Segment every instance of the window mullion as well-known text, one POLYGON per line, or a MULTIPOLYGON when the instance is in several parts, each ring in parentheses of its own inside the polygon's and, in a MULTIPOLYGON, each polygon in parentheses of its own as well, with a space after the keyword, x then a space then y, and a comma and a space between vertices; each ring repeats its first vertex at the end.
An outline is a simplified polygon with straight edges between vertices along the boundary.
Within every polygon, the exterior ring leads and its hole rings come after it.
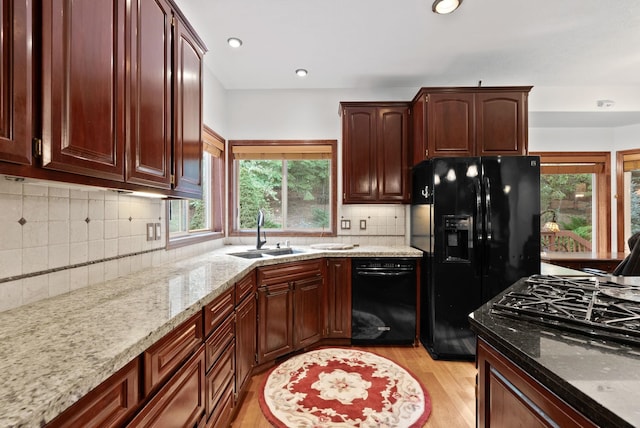
POLYGON ((288 165, 287 160, 282 160, 282 167, 281 199, 282 221, 282 229, 287 230, 288 204, 288 165))

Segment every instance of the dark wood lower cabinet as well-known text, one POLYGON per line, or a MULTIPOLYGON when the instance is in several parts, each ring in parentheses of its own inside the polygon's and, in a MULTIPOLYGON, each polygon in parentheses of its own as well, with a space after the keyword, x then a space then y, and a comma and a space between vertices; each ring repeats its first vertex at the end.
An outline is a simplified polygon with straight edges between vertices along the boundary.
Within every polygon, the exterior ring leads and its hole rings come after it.
POLYGON ((303 348, 317 342, 322 338, 323 332, 323 299, 322 290, 323 278, 320 276, 315 276, 303 280, 297 281, 294 288, 293 329, 293 344, 296 349, 303 348))
POLYGON ((140 400, 139 393, 140 359, 138 358, 128 364, 52 421, 47 427, 54 428, 69 427, 104 428, 121 426, 137 409, 140 400))
POLYGON ((286 283, 260 287, 258 287, 258 364, 273 360, 278 357, 289 353, 293 351, 293 291, 290 284, 286 283))
POLYGON ((351 292, 351 260, 348 258, 337 258, 335 259, 327 259, 326 288, 325 294, 326 298, 325 309, 326 307, 326 325, 327 330, 326 337, 336 339, 351 339, 351 301, 352 297, 351 292))
MULTIPOLYGON (((239 401, 242 397, 242 393, 245 389, 255 363, 256 355, 256 342, 257 312, 255 290, 239 304, 236 310, 236 365, 235 390, 239 401)), ((255 286, 255 279, 253 282, 255 286)))
POLYGON ((131 422, 128 426, 133 427, 193 427, 200 421, 205 411, 205 359, 204 346, 201 346, 195 354, 160 389, 151 400, 131 422))
POLYGON ((477 405, 478 414, 478 428, 543 427, 557 426, 565 428, 576 427, 597 427, 591 421, 557 396, 515 364, 484 341, 479 338, 477 353, 478 377, 477 405))

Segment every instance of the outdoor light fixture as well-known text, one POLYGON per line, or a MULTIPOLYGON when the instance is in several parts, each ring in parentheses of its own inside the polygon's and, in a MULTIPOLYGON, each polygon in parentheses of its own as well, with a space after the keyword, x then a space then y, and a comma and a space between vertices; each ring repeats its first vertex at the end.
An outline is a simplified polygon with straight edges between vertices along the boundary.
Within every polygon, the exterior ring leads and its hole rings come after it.
POLYGON ((304 77, 307 76, 308 72, 306 69, 297 69, 295 72, 296 75, 300 77, 304 77))
POLYGON ((544 214, 549 212, 552 213, 552 220, 545 223, 542 228, 542 231, 547 232, 551 232, 556 233, 560 230, 559 226, 557 222, 557 217, 556 211, 552 210, 553 209, 548 209, 542 212, 541 211, 541 216, 544 214))
POLYGON ((448 14, 454 11, 459 7, 463 0, 435 0, 432 6, 432 12, 439 14, 448 14))
POLYGON ((241 46, 242 44, 242 40, 238 38, 232 37, 227 40, 227 43, 233 48, 237 48, 241 46))

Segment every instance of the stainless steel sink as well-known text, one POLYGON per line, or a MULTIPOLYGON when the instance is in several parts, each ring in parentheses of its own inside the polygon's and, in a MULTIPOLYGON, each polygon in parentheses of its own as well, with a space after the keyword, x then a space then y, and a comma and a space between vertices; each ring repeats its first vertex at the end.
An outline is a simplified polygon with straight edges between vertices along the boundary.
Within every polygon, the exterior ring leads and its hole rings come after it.
POLYGON ((249 250, 241 252, 233 253, 229 253, 229 255, 250 259, 266 257, 275 257, 279 256, 295 254, 299 253, 303 253, 304 251, 296 249, 289 247, 284 248, 280 248, 253 250, 249 250))

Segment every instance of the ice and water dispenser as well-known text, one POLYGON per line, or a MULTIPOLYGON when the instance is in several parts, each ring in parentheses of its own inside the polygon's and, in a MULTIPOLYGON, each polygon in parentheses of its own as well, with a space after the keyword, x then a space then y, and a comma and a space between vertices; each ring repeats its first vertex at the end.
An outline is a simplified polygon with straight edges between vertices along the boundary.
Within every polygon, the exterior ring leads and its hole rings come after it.
POLYGON ((472 217, 468 215, 443 215, 444 233, 444 252, 443 254, 445 262, 470 262, 473 244, 472 229, 472 217))

